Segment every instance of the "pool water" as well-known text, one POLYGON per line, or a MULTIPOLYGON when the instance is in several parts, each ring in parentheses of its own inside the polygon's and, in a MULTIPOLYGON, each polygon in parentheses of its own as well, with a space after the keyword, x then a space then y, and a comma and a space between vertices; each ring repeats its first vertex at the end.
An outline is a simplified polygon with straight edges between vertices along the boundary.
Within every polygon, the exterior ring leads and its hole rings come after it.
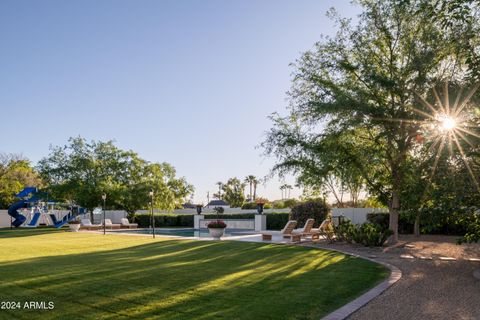
MULTIPOLYGON (((185 237, 211 237, 209 233, 208 229, 155 229, 155 235, 163 235, 185 237)), ((227 229, 224 236, 228 237, 229 236, 237 236, 241 235, 256 234, 251 230, 229 230, 227 229)), ((136 230, 119 230, 114 232, 118 233, 133 234, 153 234, 152 229, 138 229, 136 230)))

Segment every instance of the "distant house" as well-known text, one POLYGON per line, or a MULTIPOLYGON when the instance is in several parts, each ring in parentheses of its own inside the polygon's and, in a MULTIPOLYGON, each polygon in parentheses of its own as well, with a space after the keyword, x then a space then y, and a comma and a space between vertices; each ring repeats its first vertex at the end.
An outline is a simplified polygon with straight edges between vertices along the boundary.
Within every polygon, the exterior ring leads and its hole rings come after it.
POLYGON ((230 207, 228 203, 223 200, 211 200, 206 206, 207 208, 222 207, 225 209, 230 207))

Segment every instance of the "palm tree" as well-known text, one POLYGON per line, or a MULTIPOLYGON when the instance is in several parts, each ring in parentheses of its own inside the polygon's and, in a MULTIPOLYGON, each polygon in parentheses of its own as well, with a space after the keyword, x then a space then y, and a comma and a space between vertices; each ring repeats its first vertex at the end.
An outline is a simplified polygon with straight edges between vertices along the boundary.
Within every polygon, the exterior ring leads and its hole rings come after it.
POLYGON ((255 202, 256 198, 256 195, 257 185, 259 182, 256 178, 253 181, 253 199, 255 202))
POLYGON ((248 175, 245 179, 245 183, 248 183, 249 185, 249 201, 252 202, 252 187, 256 178, 254 175, 248 175))
POLYGON ((290 199, 290 192, 293 188, 291 185, 287 184, 286 183, 285 187, 288 191, 288 199, 290 199))
POLYGON ((221 193, 223 185, 223 182, 219 181, 215 184, 218 185, 219 190, 218 193, 218 198, 221 199, 222 197, 221 198, 221 193))
POLYGON ((284 197, 284 190, 286 189, 285 185, 286 187, 286 184, 284 184, 280 186, 281 194, 281 198, 283 201, 284 197))

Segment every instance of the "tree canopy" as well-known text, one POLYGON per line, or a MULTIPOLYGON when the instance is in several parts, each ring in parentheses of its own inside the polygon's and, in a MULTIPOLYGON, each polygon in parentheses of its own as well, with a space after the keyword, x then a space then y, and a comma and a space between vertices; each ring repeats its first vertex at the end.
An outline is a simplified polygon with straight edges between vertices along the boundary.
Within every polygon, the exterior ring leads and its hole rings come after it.
MULTIPOLYGON (((446 81, 468 87, 474 83, 477 77, 478 64, 471 51, 478 52, 478 20, 467 18, 468 24, 451 23, 447 24, 436 18, 439 13, 438 5, 431 1, 425 0, 397 1, 364 0, 359 2, 363 9, 357 25, 353 26, 350 21, 340 18, 333 10, 329 13, 340 28, 335 37, 323 37, 312 50, 306 52, 292 65, 294 69, 290 97, 289 113, 286 117, 275 113, 272 118, 274 124, 263 144, 267 154, 277 157, 278 163, 274 170, 286 170, 296 172, 302 182, 310 185, 328 177, 332 172, 341 181, 342 173, 336 169, 345 168, 356 182, 364 182, 367 190, 389 206, 390 216, 390 228, 394 231, 393 242, 398 239, 398 215, 401 208, 403 194, 416 173, 414 169, 419 163, 416 152, 421 124, 429 110, 423 102, 428 96, 431 88, 446 81)), ((477 11, 473 9, 464 14, 470 16, 476 15, 477 11)))
POLYGON ((43 183, 39 175, 32 167, 29 161, 19 155, 11 154, 0 154, 0 208, 6 208, 16 200, 14 195, 21 191, 24 187, 31 186, 41 188, 43 183))

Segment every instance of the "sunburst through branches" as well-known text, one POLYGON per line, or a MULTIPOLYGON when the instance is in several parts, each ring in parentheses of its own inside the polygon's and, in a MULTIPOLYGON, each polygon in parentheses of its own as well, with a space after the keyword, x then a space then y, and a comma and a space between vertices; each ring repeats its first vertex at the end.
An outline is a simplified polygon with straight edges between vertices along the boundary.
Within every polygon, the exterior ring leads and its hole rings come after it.
POLYGON ((449 85, 445 82, 442 97, 434 87, 432 90, 434 103, 429 102, 419 94, 417 94, 427 111, 415 108, 412 109, 425 119, 417 122, 422 132, 422 141, 424 136, 430 140, 429 154, 434 154, 434 161, 429 181, 433 178, 441 157, 443 153, 447 150, 450 158, 454 157, 456 151, 460 155, 471 178, 480 193, 480 184, 472 169, 465 151, 462 145, 467 144, 476 150, 479 146, 480 133, 478 131, 478 124, 474 121, 476 116, 472 110, 475 110, 471 100, 473 96, 479 87, 479 84, 470 89, 464 96, 463 89, 459 90, 452 104, 449 95, 449 85))

